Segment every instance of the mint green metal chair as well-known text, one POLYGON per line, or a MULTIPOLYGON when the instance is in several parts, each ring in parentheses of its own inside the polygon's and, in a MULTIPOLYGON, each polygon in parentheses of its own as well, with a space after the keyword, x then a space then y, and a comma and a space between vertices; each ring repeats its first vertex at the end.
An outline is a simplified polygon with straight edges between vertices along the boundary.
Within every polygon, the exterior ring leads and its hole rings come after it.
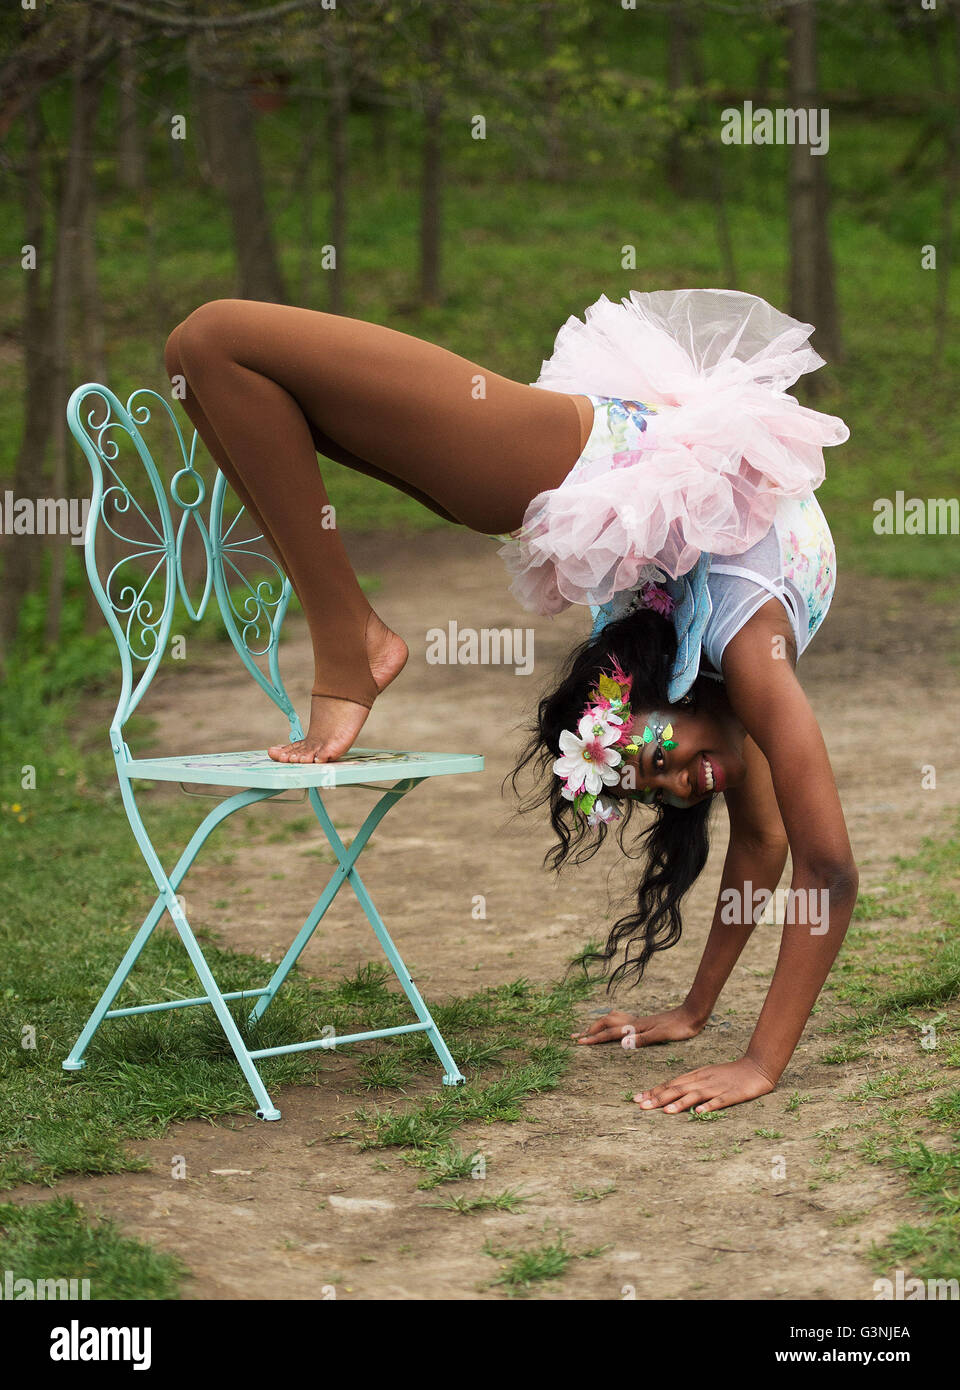
POLYGON ((259 1119, 281 1119, 256 1066, 261 1057, 331 1047, 417 1032, 426 1033, 443 1069, 443 1084, 456 1085, 464 1080, 359 875, 356 863, 381 819, 426 778, 483 770, 482 756, 355 749, 341 762, 316 765, 277 764, 263 750, 134 759, 124 739, 124 727, 146 692, 167 649, 178 596, 190 620, 201 620, 213 592, 231 641, 249 675, 288 718, 291 741, 304 735, 280 676, 277 647, 292 588, 276 561, 255 548, 261 537, 239 538, 240 512, 224 525, 225 477, 218 471, 205 514, 206 484, 195 466, 197 433, 187 447, 175 413, 164 398, 148 388, 133 392, 125 405, 105 386, 90 382, 75 389, 66 408, 69 426, 91 466, 93 488, 85 544, 86 567, 92 588, 118 646, 123 680, 109 734, 122 800, 135 837, 157 889, 157 897, 62 1067, 71 1072, 85 1067, 84 1052, 104 1020, 201 1005, 212 1006, 256 1100, 259 1119), (177 893, 211 831, 238 809, 276 797, 292 788, 303 789, 338 864, 282 961, 263 988, 223 992, 212 974, 177 893), (250 1022, 261 1019, 345 882, 351 885, 417 1019, 405 1025, 250 1050, 245 1044, 228 1004, 251 1000, 250 1022), (207 813, 172 869, 165 870, 146 830, 136 802, 134 780, 238 788, 207 813), (202 992, 196 997, 125 1008, 111 1007, 143 949, 166 911, 195 968, 202 992), (353 785, 384 789, 347 849, 321 795, 353 785), (159 405, 172 423, 181 464, 166 486, 141 432, 159 405), (197 603, 190 595, 183 570, 184 543, 189 527, 196 526, 205 559, 205 574, 197 603), (121 447, 135 449, 134 475, 126 482, 119 471, 121 447), (240 567, 253 561, 273 577, 252 583, 240 567), (112 551, 108 563, 98 562, 98 549, 112 551), (180 512, 176 525, 170 503, 180 512))

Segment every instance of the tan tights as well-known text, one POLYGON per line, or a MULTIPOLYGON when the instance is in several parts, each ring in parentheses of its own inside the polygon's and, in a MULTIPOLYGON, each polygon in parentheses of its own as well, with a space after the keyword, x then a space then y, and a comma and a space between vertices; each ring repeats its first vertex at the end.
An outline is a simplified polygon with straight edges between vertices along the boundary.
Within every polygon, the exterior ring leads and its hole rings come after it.
POLYGON ((338 530, 322 524, 330 504, 317 463, 317 452, 397 487, 441 515, 486 535, 516 530, 532 497, 561 483, 582 450, 593 409, 586 398, 547 391, 509 380, 435 345, 379 325, 286 305, 227 299, 203 304, 176 327, 167 342, 166 365, 170 378, 186 378, 185 409, 220 468, 279 557, 300 600, 310 628, 315 658, 314 693, 371 706, 378 692, 368 661, 365 632, 372 611, 358 584, 338 530))

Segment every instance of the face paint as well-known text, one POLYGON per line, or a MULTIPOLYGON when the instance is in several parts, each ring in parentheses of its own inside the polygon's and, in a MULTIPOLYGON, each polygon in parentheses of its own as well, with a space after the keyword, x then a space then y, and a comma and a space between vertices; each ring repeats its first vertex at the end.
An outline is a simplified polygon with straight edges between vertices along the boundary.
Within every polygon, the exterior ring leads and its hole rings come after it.
MULTIPOLYGON (((649 722, 645 723, 642 735, 638 742, 643 745, 655 744, 659 751, 676 748, 677 744, 673 737, 674 731, 672 723, 665 721, 659 713, 655 711, 650 714, 649 722)), ((666 791, 657 792, 652 789, 644 789, 640 791, 625 791, 623 795, 650 805, 657 804, 658 796, 660 802, 680 809, 687 809, 695 803, 684 799, 666 791)))
POLYGON ((659 750, 675 748, 677 743, 673 740, 673 723, 664 722, 658 712, 653 712, 650 717, 653 724, 645 724, 641 741, 644 745, 656 741, 659 750))

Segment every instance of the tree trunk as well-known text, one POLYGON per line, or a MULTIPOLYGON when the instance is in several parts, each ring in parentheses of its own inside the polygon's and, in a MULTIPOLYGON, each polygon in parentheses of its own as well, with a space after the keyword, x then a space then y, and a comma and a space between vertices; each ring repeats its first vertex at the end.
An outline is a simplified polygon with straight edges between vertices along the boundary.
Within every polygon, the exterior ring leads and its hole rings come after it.
POLYGON ((130 191, 139 191, 143 186, 145 165, 143 139, 138 113, 139 68, 133 27, 124 23, 119 47, 118 140, 117 173, 120 186, 130 191))
MULTIPOLYGON (((691 47, 692 25, 683 0, 671 5, 668 16, 668 62, 667 83, 673 118, 678 120, 677 103, 677 92, 692 80, 691 47)), ((682 129, 678 126, 671 134, 667 144, 665 169, 668 185, 677 196, 683 197, 689 194, 689 170, 682 129)))
POLYGON ((301 99, 300 114, 301 157, 297 174, 297 181, 300 199, 300 262, 298 280, 298 304, 309 308, 312 298, 312 260, 314 245, 313 203, 314 197, 313 176, 314 158, 316 150, 316 124, 313 99, 307 95, 301 99))
POLYGON ((186 41, 186 53, 190 112, 191 134, 199 175, 205 186, 222 191, 217 179, 217 168, 213 152, 216 136, 215 122, 212 118, 212 97, 211 84, 206 71, 204 39, 201 35, 193 34, 186 41))
POLYGON ((329 177, 330 183, 330 243, 334 247, 335 261, 330 271, 328 309, 332 313, 343 314, 345 275, 345 257, 347 233, 348 189, 348 135, 349 91, 343 55, 339 50, 332 55, 328 64, 328 97, 327 130, 330 159, 329 177))
POLYGON ((722 279, 726 288, 736 288, 737 275, 726 190, 722 172, 724 162, 718 149, 710 147, 715 125, 713 110, 706 93, 706 76, 695 23, 686 15, 686 52, 693 84, 698 90, 698 120, 702 129, 708 133, 705 154, 709 167, 707 183, 713 203, 722 279))
MULTIPOLYGON (((16 461, 12 491, 15 498, 37 498, 43 495, 44 459, 51 430, 52 412, 52 381, 48 334, 48 314, 43 288, 45 195, 42 164, 43 130, 37 95, 24 110, 25 134, 25 155, 21 176, 24 217, 24 243, 35 248, 37 260, 36 269, 22 271, 24 292, 22 333, 25 389, 23 433, 16 461)), ((40 550, 36 536, 7 536, 4 542, 3 583, 0 587, 0 649, 5 652, 16 637, 23 601, 37 584, 40 550)))
MULTIPOLYGON (((807 146, 799 143, 790 146, 789 170, 790 280, 790 313, 798 319, 815 324, 814 346, 831 362, 841 358, 841 346, 829 228, 829 186, 825 156, 815 156, 807 146)), ((789 100, 791 108, 814 109, 818 103, 816 17, 814 0, 802 0, 787 11, 788 36, 789 100)))
MULTIPOLYGON (((57 499, 67 497, 71 470, 71 439, 66 426, 65 411, 68 392, 71 271, 81 265, 85 218, 84 203, 89 197, 89 182, 93 175, 92 147, 95 123, 103 85, 102 68, 90 66, 88 58, 94 26, 93 16, 88 13, 75 67, 73 86, 71 137, 64 170, 58 220, 56 254, 51 292, 51 345, 54 363, 52 376, 53 452, 52 494, 57 499)), ((45 637, 48 646, 59 641, 63 601, 67 537, 55 537, 51 557, 45 637)))
MULTIPOLYGON (((946 131, 946 163, 941 204, 941 230, 938 240, 936 270, 936 298, 934 318, 934 365, 939 366, 942 362, 949 320, 949 289, 954 257, 954 208, 960 183, 960 16, 955 9, 947 18, 947 24, 951 27, 956 59, 955 67, 957 88, 954 94, 955 111, 946 131)), ((935 73, 941 88, 945 87, 938 51, 935 73)))
POLYGON ((210 153, 217 183, 223 188, 231 214, 238 267, 240 297, 277 303, 286 301, 285 288, 267 208, 253 112, 247 91, 217 85, 211 90, 208 110, 215 135, 210 153))
MULTIPOLYGON (((77 342, 82 378, 107 383, 109 374, 106 357, 104 327, 98 274, 96 228, 96 199, 91 196, 91 177, 86 177, 82 183, 81 235, 75 247, 78 259, 72 270, 77 293, 79 316, 77 342)), ((85 632, 96 631, 102 623, 101 610, 90 585, 85 588, 85 632)), ((86 477, 78 483, 75 467, 70 470, 69 491, 83 495, 88 490, 86 477)), ((98 536, 97 550, 104 558, 114 552, 104 538, 102 527, 98 536)), ((71 445, 68 456, 75 466, 78 461, 78 451, 71 445)))
POLYGON ((544 72, 543 87, 543 108, 545 135, 545 178, 551 182, 560 182, 564 178, 566 161, 561 128, 560 97, 557 73, 550 61, 556 50, 556 26, 555 3, 544 4, 540 14, 540 37, 541 60, 544 72))
POLYGON ((446 23, 439 10, 430 18, 428 53, 430 72, 427 78, 424 111, 421 173, 420 296, 422 304, 437 305, 441 303, 441 253, 443 164, 442 130, 444 99, 441 83, 446 23))

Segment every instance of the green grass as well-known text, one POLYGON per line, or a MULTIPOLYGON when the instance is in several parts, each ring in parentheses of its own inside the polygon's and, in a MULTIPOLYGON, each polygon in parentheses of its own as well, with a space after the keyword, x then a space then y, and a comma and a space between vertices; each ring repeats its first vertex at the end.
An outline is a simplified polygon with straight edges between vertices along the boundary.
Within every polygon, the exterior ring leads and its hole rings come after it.
POLYGON ((419 1189, 428 1190, 445 1183, 485 1175, 485 1161, 479 1151, 466 1152, 453 1146, 449 1141, 441 1141, 427 1147, 413 1148, 404 1154, 404 1161, 422 1171, 425 1175, 416 1183, 419 1189))
POLYGON ((442 1143, 460 1126, 469 1123, 515 1122, 525 1114, 524 1102, 533 1096, 556 1089, 567 1069, 568 1049, 561 1045, 531 1046, 525 1058, 512 1062, 492 1081, 475 1080, 402 1111, 362 1108, 356 1112, 354 1128, 348 1132, 364 1149, 403 1148, 430 1148, 442 1143))
POLYGON ((484 1211, 512 1212, 520 1210, 530 1198, 515 1188, 508 1188, 492 1196, 469 1197, 464 1195, 452 1195, 442 1200, 426 1204, 429 1206, 436 1207, 463 1215, 484 1211))
POLYGON ((493 1281, 493 1286, 502 1286, 513 1296, 526 1296, 536 1285, 560 1278, 574 1260, 596 1258, 608 1247, 602 1247, 580 1252, 571 1251, 566 1244, 566 1234, 559 1230, 555 1236, 534 1247, 523 1249, 496 1248, 488 1242, 484 1247, 485 1252, 502 1265, 500 1273, 493 1281))
POLYGON ((575 1189, 572 1195, 574 1200, 580 1203, 601 1201, 605 1197, 617 1191, 616 1183, 611 1183, 601 1188, 583 1188, 575 1189))
POLYGON ((905 1267, 914 1278, 960 1278, 960 1091, 951 1086, 960 1059, 960 820, 952 832, 940 840, 925 839, 916 855, 898 859, 883 892, 861 898, 855 927, 827 986, 844 1011, 831 1027, 842 1039, 828 1050, 823 1060, 838 1065, 877 1055, 869 1078, 848 1095, 847 1099, 870 1117, 858 1127, 860 1159, 889 1166, 902 1174, 918 1204, 919 1219, 901 1225, 871 1252, 879 1272, 905 1267), (890 1065, 889 1047, 909 1043, 909 1058, 890 1065))
POLYGON ((937 1129, 944 1123, 944 1106, 951 1112, 946 1122, 953 1141, 947 1150, 934 1150, 920 1140, 895 1143, 886 1154, 884 1159, 904 1175, 927 1220, 917 1223, 904 1223, 895 1230, 885 1242, 874 1247, 873 1254, 879 1268, 906 1267, 914 1277, 925 1279, 960 1278, 960 1124, 960 1091, 953 1091, 949 1096, 926 1107, 926 1118, 937 1121, 937 1129))
POLYGON ((67 1197, 55 1197, 50 1200, 20 1206, 7 1203, 0 1204, 0 1270, 10 1270, 14 1279, 44 1280, 55 1279, 89 1280, 90 1300, 140 1300, 171 1299, 177 1295, 185 1271, 179 1259, 121 1234, 110 1220, 90 1221, 83 1208, 67 1197))

